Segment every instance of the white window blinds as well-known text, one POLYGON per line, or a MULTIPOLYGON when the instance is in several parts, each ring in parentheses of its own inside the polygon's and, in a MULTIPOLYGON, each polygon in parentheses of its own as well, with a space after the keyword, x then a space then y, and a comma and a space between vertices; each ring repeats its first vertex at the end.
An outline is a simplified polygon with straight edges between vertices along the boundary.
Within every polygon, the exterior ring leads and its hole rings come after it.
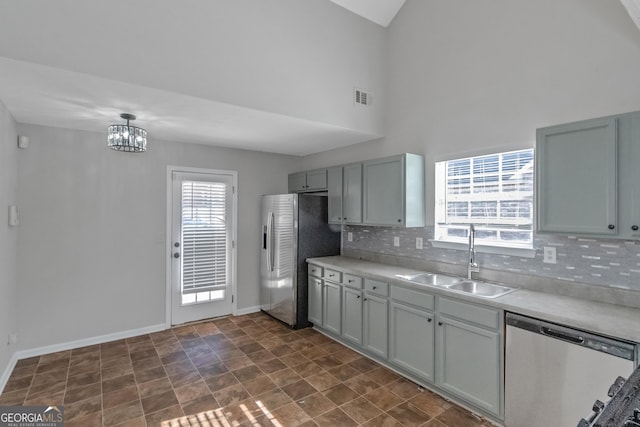
POLYGON ((182 184, 182 293, 186 294, 226 289, 227 285, 227 253, 229 233, 227 229, 227 206, 229 186, 224 183, 216 182, 188 181, 184 180, 182 184))
POLYGON ((476 243, 486 245, 512 247, 532 247, 533 229, 533 170, 534 154, 533 149, 523 150, 446 161, 436 163, 436 189, 435 240, 467 242, 469 224, 476 224, 476 243))

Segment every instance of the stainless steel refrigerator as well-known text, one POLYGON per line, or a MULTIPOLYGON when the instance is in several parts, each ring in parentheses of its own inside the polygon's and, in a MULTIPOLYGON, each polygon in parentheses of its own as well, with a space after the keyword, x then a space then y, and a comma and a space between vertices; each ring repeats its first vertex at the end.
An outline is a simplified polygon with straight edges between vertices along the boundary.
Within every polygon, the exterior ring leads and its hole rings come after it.
POLYGON ((262 230, 260 279, 260 302, 262 311, 297 329, 309 326, 308 317, 307 265, 306 259, 310 257, 340 255, 341 227, 328 224, 327 197, 313 194, 281 194, 262 196, 261 209, 262 230))

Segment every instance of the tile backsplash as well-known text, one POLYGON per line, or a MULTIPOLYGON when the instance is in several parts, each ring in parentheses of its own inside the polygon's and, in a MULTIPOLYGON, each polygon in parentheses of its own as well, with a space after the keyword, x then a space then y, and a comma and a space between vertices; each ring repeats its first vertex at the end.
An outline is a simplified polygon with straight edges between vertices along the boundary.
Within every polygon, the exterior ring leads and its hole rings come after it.
MULTIPOLYGON (((616 239, 606 239, 561 235, 536 234, 534 238, 535 258, 478 253, 477 257, 481 268, 558 280, 567 283, 576 282, 593 285, 640 291, 640 242, 616 239), (543 263, 543 250, 544 246, 556 248, 557 264, 543 263)), ((434 235, 433 227, 403 229, 388 227, 345 226, 343 233, 343 249, 368 252, 420 260, 462 265, 466 265, 468 258, 467 252, 463 250, 445 249, 433 247, 430 242, 434 235), (416 249, 416 237, 423 237, 423 249, 416 249), (394 237, 400 237, 400 247, 394 247, 394 237), (353 239, 350 243, 346 237, 348 232, 352 233, 353 239)))

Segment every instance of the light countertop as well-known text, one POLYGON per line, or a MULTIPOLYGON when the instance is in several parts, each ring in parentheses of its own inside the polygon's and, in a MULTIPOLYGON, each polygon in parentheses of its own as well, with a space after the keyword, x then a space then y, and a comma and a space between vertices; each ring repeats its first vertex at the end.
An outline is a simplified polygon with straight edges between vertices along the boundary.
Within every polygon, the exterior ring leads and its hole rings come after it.
MULTIPOLYGON (((432 293, 486 305, 568 326, 635 342, 640 343, 640 309, 633 308, 547 293, 521 289, 497 298, 485 298, 448 290, 442 287, 421 284, 401 279, 395 276, 420 273, 424 271, 361 260, 343 256, 309 258, 307 261, 326 268, 331 268, 398 285, 428 291, 432 293)), ((514 288, 514 286, 508 283, 503 284, 514 288)))

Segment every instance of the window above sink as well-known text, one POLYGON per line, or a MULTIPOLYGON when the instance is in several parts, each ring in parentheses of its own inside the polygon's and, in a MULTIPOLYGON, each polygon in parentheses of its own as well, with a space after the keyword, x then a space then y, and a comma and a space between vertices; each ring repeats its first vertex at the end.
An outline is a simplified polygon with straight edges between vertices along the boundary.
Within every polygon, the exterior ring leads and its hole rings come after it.
POLYGON ((474 224, 476 228, 476 243, 478 251, 495 253, 516 254, 525 256, 533 250, 534 149, 513 151, 449 160, 436 163, 435 195, 435 219, 434 246, 464 249, 468 241, 469 224, 474 224))

